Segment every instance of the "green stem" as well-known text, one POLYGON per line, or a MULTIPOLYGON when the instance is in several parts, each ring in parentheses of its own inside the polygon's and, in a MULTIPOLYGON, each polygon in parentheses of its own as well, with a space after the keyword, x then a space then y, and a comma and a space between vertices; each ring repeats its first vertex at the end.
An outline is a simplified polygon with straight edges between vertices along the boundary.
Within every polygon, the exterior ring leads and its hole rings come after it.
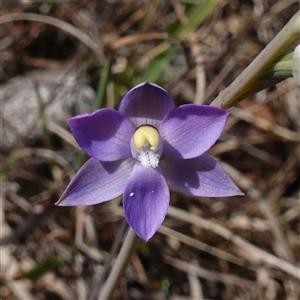
POLYGON ((231 85, 221 92, 217 97, 211 104, 213 106, 217 106, 226 109, 232 106, 242 99, 245 93, 246 92, 253 88, 267 68, 272 64, 275 60, 295 39, 299 37, 300 31, 300 11, 298 11, 286 25, 268 45, 238 77, 233 81, 231 85))
POLYGON ((116 262, 113 267, 113 268, 108 277, 102 288, 98 297, 98 300, 108 300, 112 298, 115 289, 119 283, 122 276, 131 260, 132 255, 137 247, 139 240, 138 236, 135 233, 130 227, 125 239, 124 243, 117 258, 116 262))
POLYGON ((108 62, 106 64, 103 68, 101 75, 99 79, 98 89, 97 91, 97 95, 95 103, 94 108, 97 109, 101 108, 103 106, 103 102, 106 94, 106 90, 110 74, 112 63, 113 62, 112 58, 109 58, 108 62))

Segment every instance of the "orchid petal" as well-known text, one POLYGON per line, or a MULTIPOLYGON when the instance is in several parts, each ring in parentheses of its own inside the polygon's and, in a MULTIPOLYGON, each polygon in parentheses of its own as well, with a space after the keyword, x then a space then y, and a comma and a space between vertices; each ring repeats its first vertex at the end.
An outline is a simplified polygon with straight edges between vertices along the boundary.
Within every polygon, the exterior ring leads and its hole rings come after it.
POLYGON ((207 154, 203 154, 202 156, 192 159, 185 160, 181 159, 168 158, 161 161, 161 167, 164 175, 167 181, 173 188, 189 195, 211 197, 224 197, 238 195, 244 195, 237 186, 236 186, 228 175, 223 169, 212 157, 207 154))
POLYGON ((123 204, 127 221, 132 228, 141 239, 148 241, 153 236, 164 220, 168 209, 170 196, 169 193, 169 189, 159 167, 158 168, 144 167, 138 162, 137 162, 134 167, 129 179, 126 185, 123 197, 123 204))
POLYGON ((121 102, 119 107, 119 111, 130 118, 136 127, 136 128, 142 125, 147 124, 157 127, 161 121, 171 110, 175 108, 174 102, 170 96, 165 90, 158 86, 149 82, 145 82, 137 86, 129 91, 124 97, 121 102))
POLYGON ((163 120, 158 128, 163 142, 164 155, 179 158, 189 159, 200 156, 208 150, 218 139, 224 128, 229 112, 219 108, 208 106, 199 106, 191 104, 187 104, 176 108, 169 113, 163 120))
POLYGON ((131 157, 130 140, 134 132, 134 127, 129 118, 117 111, 110 109, 105 108, 97 110, 93 113, 89 113, 76 116, 70 119, 69 120, 72 132, 77 142, 84 151, 90 156, 101 161, 115 161, 117 160, 131 157))
POLYGON ((111 162, 101 162, 91 158, 79 169, 56 204, 62 206, 77 206, 82 205, 82 206, 98 204, 115 198, 123 193, 127 181, 133 168, 135 161, 133 158, 111 162))

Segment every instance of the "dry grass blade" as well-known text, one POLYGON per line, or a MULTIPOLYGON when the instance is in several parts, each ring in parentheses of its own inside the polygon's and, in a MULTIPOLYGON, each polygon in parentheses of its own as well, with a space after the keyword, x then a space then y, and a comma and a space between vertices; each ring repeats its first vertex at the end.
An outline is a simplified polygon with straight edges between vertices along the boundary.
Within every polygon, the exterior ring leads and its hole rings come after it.
POLYGON ((194 103, 200 105, 204 103, 204 98, 205 84, 206 78, 205 73, 205 69, 202 63, 201 62, 197 62, 196 67, 196 91, 194 103))
POLYGON ((285 128, 278 125, 275 125, 266 120, 256 116, 250 113, 245 110, 240 109, 236 107, 232 107, 230 110, 232 115, 238 118, 246 121, 253 124, 256 127, 263 130, 269 131, 278 136, 286 140, 297 142, 299 141, 299 134, 290 130, 285 128))
POLYGON ((85 213, 86 207, 78 206, 80 207, 76 207, 76 228, 75 241, 78 248, 79 249, 89 257, 93 260, 97 262, 102 262, 104 261, 104 257, 100 250, 94 245, 87 245, 84 241, 83 237, 84 231, 85 217, 85 213))
POLYGON ((261 160, 270 164, 272 164, 276 163, 276 159, 269 154, 268 152, 258 148, 245 141, 243 141, 236 137, 223 132, 219 140, 224 142, 216 144, 210 151, 210 154, 214 156, 234 150, 239 149, 241 149, 250 155, 261 160))
POLYGON ((52 122, 48 122, 47 127, 50 131, 58 135, 59 136, 69 144, 72 146, 76 149, 81 150, 81 149, 71 133, 59 125, 52 122))
POLYGON ((177 208, 170 206, 168 211, 168 215, 173 217, 184 221, 194 225, 198 227, 215 233, 230 241, 247 252, 251 253, 251 257, 255 257, 257 262, 262 262, 285 272, 299 279, 299 275, 300 269, 284 260, 277 257, 257 247, 238 236, 234 234, 229 230, 222 226, 210 221, 197 216, 191 214, 177 208))
POLYGON ((217 91, 220 84, 222 84, 222 83, 235 66, 236 64, 234 58, 230 58, 225 65, 219 74, 218 74, 207 88, 205 91, 204 98, 204 102, 205 102, 217 91))
POLYGON ((16 297, 16 299, 22 300, 26 299, 35 300, 36 298, 31 294, 26 286, 25 282, 12 280, 13 281, 9 281, 8 284, 9 288, 11 289, 13 293, 16 297))
POLYGON ((111 45, 111 48, 114 50, 126 45, 140 42, 150 40, 161 39, 165 39, 166 37, 167 36, 163 33, 160 33, 155 32, 151 33, 143 33, 127 36, 119 39, 111 45))
MULTIPOLYGON (((210 246, 200 241, 183 234, 179 232, 162 225, 159 229, 158 231, 163 234, 176 239, 183 243, 195 248, 211 254, 212 255, 214 255, 219 258, 223 259, 241 266, 246 266, 247 262, 245 260, 238 257, 220 249, 210 246)), ((247 266, 250 267, 252 266, 247 266)))
POLYGON ((166 257, 166 262, 179 269, 185 272, 190 274, 194 274, 201 278, 208 280, 214 281, 218 281, 222 282, 226 284, 231 284, 245 288, 252 289, 256 288, 256 283, 249 280, 242 279, 236 276, 232 275, 219 273, 217 272, 209 271, 205 269, 190 263, 185 262, 181 260, 175 259, 171 257, 166 257))
POLYGON ((28 148, 22 148, 24 149, 17 150, 15 154, 15 160, 20 159, 25 157, 38 156, 43 157, 48 159, 52 159, 59 165, 65 168, 69 168, 69 164, 67 160, 61 155, 54 151, 50 149, 38 148, 34 149, 28 148))
POLYGON ((191 291, 191 295, 192 299, 203 299, 203 294, 202 290, 201 283, 197 277, 197 274, 194 274, 192 269, 191 271, 188 275, 189 282, 191 291))
MULTIPOLYGON (((83 208, 59 207, 53 211, 53 204, 86 158, 72 136, 67 120, 76 115, 90 112, 96 107, 116 109, 127 91, 144 80, 152 81, 168 91, 177 106, 194 102, 208 104, 215 96, 232 83, 272 40, 291 18, 299 8, 298 1, 267 0, 263 1, 101 1, 26 1, 26 5, 18 1, 2 1, 0 75, 2 93, 0 118, 4 132, 0 153, 0 160, 3 165, 1 193, 3 197, 0 233, 6 236, 1 241, 1 270, 0 297, 4 300, 86 299, 95 300, 112 266, 123 241, 126 223, 120 197, 113 201, 83 208)), ((226 167, 229 174, 245 193, 245 197, 221 198, 193 197, 171 190, 170 199, 172 206, 163 225, 148 243, 141 243, 114 296, 118 299, 194 300, 199 299, 224 300, 228 299, 261 300, 299 299, 299 174, 299 89, 291 78, 259 94, 248 98, 234 107, 226 125, 226 132, 209 152, 233 167, 226 167)))
POLYGON ((15 241, 25 236, 34 230, 37 226, 39 224, 52 214, 56 207, 52 203, 45 207, 43 211, 39 213, 33 214, 25 220, 23 220, 22 224, 15 229, 14 230, 14 231, 0 238, 0 246, 13 243, 15 241))
POLYGON ((0 17, 0 24, 3 24, 9 22, 26 20, 30 21, 46 23, 59 28, 67 32, 80 40, 84 44, 92 50, 98 57, 103 64, 106 60, 105 56, 104 56, 100 47, 96 42, 91 39, 91 37, 86 34, 82 31, 70 24, 58 19, 51 17, 43 15, 36 14, 30 13, 16 13, 12 14, 5 15, 0 17))
POLYGON ((222 164, 225 169, 239 184, 239 185, 247 194, 250 197, 256 202, 262 213, 268 221, 271 230, 274 236, 275 240, 275 251, 278 250, 280 256, 292 263, 295 263, 295 259, 287 241, 280 225, 269 204, 264 198, 261 192, 255 187, 253 183, 239 172, 227 164, 222 164))
MULTIPOLYGON (((30 292, 24 281, 16 281, 11 279, 20 271, 20 267, 18 261, 11 253, 11 248, 10 244, 5 246, 1 247, 0 255, 1 265, 0 263, 1 276, 3 276, 2 280, 6 283, 16 298, 20 300, 29 299, 35 300, 36 298, 30 292)), ((1 240, 3 240, 3 236, 11 236, 11 231, 9 227, 6 223, 4 218, 4 214, 3 207, 4 202, 0 194, 0 229, 1 227, 0 234, 1 240)))

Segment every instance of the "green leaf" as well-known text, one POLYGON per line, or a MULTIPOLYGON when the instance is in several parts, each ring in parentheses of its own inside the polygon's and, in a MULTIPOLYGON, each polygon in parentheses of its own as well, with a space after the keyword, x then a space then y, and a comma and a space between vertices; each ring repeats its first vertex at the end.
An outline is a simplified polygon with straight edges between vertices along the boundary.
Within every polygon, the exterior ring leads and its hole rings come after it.
POLYGON ((61 260, 59 257, 55 256, 47 260, 42 262, 38 262, 37 264, 27 271, 25 272, 21 275, 16 278, 18 280, 26 278, 28 279, 35 280, 37 279, 49 271, 53 271, 58 269, 61 264, 61 260))
POLYGON ((289 77, 292 77, 292 65, 293 51, 286 51, 275 60, 266 70, 258 81, 263 80, 270 80, 285 79, 289 77))
POLYGON ((94 108, 97 109, 101 108, 103 105, 104 99, 106 95, 106 90, 110 75, 113 61, 112 59, 109 59, 103 69, 100 77, 98 86, 97 95, 95 103, 94 108))
POLYGON ((157 82, 160 75, 163 69, 170 61, 178 50, 180 48, 177 46, 173 46, 160 55, 155 58, 144 73, 142 77, 142 81, 146 81, 146 80, 154 82, 157 82))
MULTIPOLYGON (((176 37, 183 39, 187 38, 190 33, 194 30, 207 18, 218 3, 218 1, 211 1, 206 2, 199 2, 199 5, 195 6, 189 6, 188 12, 186 13, 188 21, 186 24, 182 24, 177 20, 169 27, 168 34, 176 39, 176 37)), ((165 45, 166 50, 161 54, 154 58, 149 65, 148 68, 142 77, 142 81, 150 80, 149 81, 157 82, 161 75, 162 71, 180 49, 180 45, 172 45, 165 42, 160 45, 165 45)))

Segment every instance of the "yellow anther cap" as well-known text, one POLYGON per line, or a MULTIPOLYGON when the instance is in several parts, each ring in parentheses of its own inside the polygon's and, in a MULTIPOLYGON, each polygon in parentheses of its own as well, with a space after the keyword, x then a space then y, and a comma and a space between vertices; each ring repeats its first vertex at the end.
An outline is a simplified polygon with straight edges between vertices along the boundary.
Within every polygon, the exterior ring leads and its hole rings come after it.
POLYGON ((147 125, 143 125, 136 130, 133 136, 133 140, 134 144, 137 148, 137 149, 141 149, 143 145, 147 142, 151 145, 151 150, 155 150, 158 146, 160 141, 160 136, 158 132, 154 127, 147 125))

